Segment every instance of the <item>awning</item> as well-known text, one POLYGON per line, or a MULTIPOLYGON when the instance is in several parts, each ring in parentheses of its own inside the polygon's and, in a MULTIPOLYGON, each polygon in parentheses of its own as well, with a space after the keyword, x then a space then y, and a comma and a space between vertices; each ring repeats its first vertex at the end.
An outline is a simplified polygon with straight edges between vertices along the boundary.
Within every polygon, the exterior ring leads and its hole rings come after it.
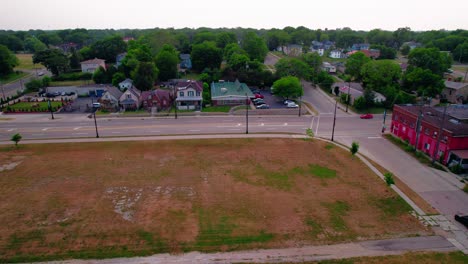
POLYGON ((457 156, 462 159, 468 159, 468 150, 451 150, 451 153, 455 154, 457 156))

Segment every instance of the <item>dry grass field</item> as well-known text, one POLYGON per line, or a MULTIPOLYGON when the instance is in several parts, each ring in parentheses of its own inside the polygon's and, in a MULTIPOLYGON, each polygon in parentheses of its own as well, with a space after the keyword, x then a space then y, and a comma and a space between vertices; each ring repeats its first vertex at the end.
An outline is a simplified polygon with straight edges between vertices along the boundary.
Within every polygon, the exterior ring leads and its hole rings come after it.
POLYGON ((50 144, 0 148, 0 252, 0 261, 28 261, 67 258, 101 258, 123 256, 146 255, 160 252, 215 251, 325 244, 371 239, 421 235, 430 233, 409 212, 411 208, 355 157, 346 151, 323 142, 294 139, 217 139, 213 140, 199 140, 50 144))

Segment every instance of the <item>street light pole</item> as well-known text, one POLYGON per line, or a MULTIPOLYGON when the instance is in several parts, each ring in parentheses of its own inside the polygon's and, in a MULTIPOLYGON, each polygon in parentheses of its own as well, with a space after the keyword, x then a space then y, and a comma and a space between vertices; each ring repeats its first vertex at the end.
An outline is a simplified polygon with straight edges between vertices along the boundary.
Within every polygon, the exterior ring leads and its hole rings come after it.
POLYGON ((335 102, 334 116, 333 123, 332 134, 331 141, 334 141, 334 134, 336 119, 336 113, 337 105, 338 101, 335 102))
POLYGON ((178 118, 177 113, 177 99, 176 101, 177 97, 176 86, 173 82, 174 101, 175 113, 175 119, 177 119, 178 118))
POLYGON ((346 112, 348 112, 348 107, 350 99, 349 96, 350 98, 350 87, 351 89, 350 84, 350 82, 348 82, 348 93, 346 99, 346 112))
POLYGON ((54 117, 53 113, 50 98, 48 101, 48 107, 51 114, 51 118, 53 121, 54 117))
POLYGON ((96 134, 96 138, 99 138, 98 128, 97 127, 96 114, 97 108, 94 112, 93 117, 94 115, 94 119, 96 134))
POLYGON ((245 94, 246 96, 246 132, 244 133, 248 134, 248 115, 249 101, 247 93, 245 94))

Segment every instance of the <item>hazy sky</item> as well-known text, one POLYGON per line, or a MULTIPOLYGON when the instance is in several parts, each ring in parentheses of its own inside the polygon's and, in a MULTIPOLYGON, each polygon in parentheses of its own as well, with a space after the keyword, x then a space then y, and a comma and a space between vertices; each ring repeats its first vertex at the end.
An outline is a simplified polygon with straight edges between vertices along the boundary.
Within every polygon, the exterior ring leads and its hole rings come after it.
POLYGON ((54 29, 77 28, 99 29, 110 28, 174 28, 223 27, 282 28, 286 26, 304 26, 312 29, 325 28, 333 29, 347 27, 365 30, 376 28, 391 30, 407 26, 414 30, 445 29, 468 29, 468 0, 437 1, 433 0, 363 0, 357 1, 341 0, 327 1, 322 0, 280 1, 237 0, 231 1, 189 0, 69 0, 1 0, 0 29, 26 30, 31 29, 54 29))

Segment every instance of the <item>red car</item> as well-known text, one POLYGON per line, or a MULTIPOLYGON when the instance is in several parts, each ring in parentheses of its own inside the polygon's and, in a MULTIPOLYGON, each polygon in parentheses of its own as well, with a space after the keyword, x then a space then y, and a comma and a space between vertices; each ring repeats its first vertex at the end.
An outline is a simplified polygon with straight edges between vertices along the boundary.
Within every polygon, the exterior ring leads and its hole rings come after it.
POLYGON ((373 115, 369 113, 368 114, 364 114, 359 117, 362 119, 372 119, 373 117, 373 115))
POLYGON ((263 99, 265 97, 263 95, 256 93, 254 94, 255 98, 259 98, 263 99))

